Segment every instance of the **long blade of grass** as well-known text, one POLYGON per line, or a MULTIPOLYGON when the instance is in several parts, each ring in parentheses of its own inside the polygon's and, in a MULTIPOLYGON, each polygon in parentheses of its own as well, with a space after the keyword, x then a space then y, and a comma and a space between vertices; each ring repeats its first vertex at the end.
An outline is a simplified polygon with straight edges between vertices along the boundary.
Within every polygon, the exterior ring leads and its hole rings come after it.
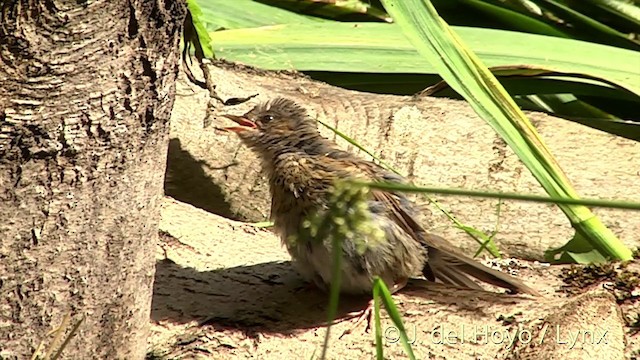
MULTIPOLYGON (((570 79, 577 82, 582 80, 585 84, 598 85, 599 90, 606 87, 617 89, 616 98, 623 96, 627 99, 634 101, 640 100, 640 96, 636 95, 631 88, 626 88, 624 84, 613 82, 601 77, 596 77, 588 74, 580 73, 570 73, 557 71, 538 66, 524 65, 511 65, 507 66, 497 66, 488 68, 491 73, 504 79, 519 78, 541 78, 545 79, 554 78, 570 79)), ((447 83, 444 80, 424 91, 435 92, 447 87, 447 83)), ((563 89, 562 92, 558 91, 553 93, 569 93, 568 89, 563 89)))
MULTIPOLYGON (((516 153, 544 188, 554 198, 579 199, 570 182, 528 119, 476 55, 464 46, 463 42, 439 16, 428 0, 383 0, 386 10, 403 29, 405 34, 418 51, 436 67, 443 78, 459 93, 467 99, 476 112, 496 130, 516 153)), ((564 212, 577 232, 586 238, 603 256, 623 260, 631 260, 632 254, 609 229, 604 226, 589 209, 581 205, 559 204, 560 209, 564 212)))
POLYGON ((296 241, 313 242, 327 248, 331 253, 332 260, 329 309, 328 310, 328 326, 323 345, 321 359, 325 359, 328 350, 331 326, 336 315, 341 287, 341 274, 343 270, 341 264, 345 246, 353 246, 362 254, 370 246, 375 246, 381 242, 386 241, 385 235, 378 225, 372 221, 371 214, 367 202, 369 189, 361 186, 355 186, 346 182, 337 182, 334 186, 326 211, 322 211, 309 214, 305 220, 296 238, 289 241, 296 241), (330 245, 326 243, 330 239, 330 245))
MULTIPOLYGON (((402 33, 398 24, 371 23, 335 23, 331 24, 289 24, 247 29, 210 32, 216 54, 228 60, 241 62, 266 69, 277 70, 294 69, 300 71, 330 71, 374 73, 438 74, 437 64, 426 62, 402 33)), ((640 74, 636 66, 640 61, 640 52, 575 40, 489 29, 454 27, 468 46, 489 66, 509 66, 520 65, 543 68, 552 71, 583 74, 596 78, 605 79, 640 95, 640 74), (590 54, 586 56, 576 57, 576 54, 590 54)))
POLYGON ((359 21, 375 19, 390 22, 392 21, 389 15, 365 1, 357 0, 260 0, 260 2, 287 9, 296 13, 317 16, 324 18, 341 21, 359 21))
POLYGON ((570 1, 565 1, 571 6, 591 7, 592 12, 607 18, 618 25, 626 27, 637 34, 640 26, 640 3, 636 0, 581 0, 578 2, 574 0, 570 1))
POLYGON ((382 279, 376 277, 374 280, 374 289, 377 288, 384 306, 392 321, 399 331, 400 341, 410 360, 415 360, 415 356, 413 352, 412 348, 399 312, 394 302, 390 292, 382 279))
POLYGON ((492 233, 475 253, 474 256, 475 257, 479 256, 486 247, 487 245, 491 243, 492 240, 499 231, 500 227, 500 218, 501 220, 500 213, 502 204, 502 200, 501 198, 496 207, 496 223, 492 232, 492 233))
POLYGON ((577 35, 584 34, 588 34, 586 37, 593 41, 636 50, 640 49, 640 44, 632 41, 624 34, 566 5, 559 1, 551 0, 539 0, 537 1, 550 10, 556 15, 571 25, 577 35))
MULTIPOLYGON (((328 322, 321 355, 320 359, 325 360, 329 346, 330 336, 330 332, 337 312, 339 301, 341 282, 341 272, 342 250, 342 241, 345 240, 336 234, 332 238, 332 257, 331 272, 332 276, 331 281, 330 293, 327 316, 328 322)), ((327 217, 325 221, 329 221, 331 220, 327 217)))
POLYGON ((200 0, 198 2, 202 11, 204 23, 210 31, 214 31, 222 29, 234 29, 255 27, 273 25, 287 23, 291 24, 300 23, 311 23, 330 22, 330 21, 294 13, 286 10, 264 4, 251 0, 200 0))
POLYGON ((383 352, 382 333, 381 327, 380 308, 380 287, 374 282, 373 290, 374 310, 374 326, 375 332, 376 354, 376 360, 383 360, 384 358, 383 352))
POLYGON ((393 183, 379 182, 371 183, 354 181, 354 185, 365 186, 382 190, 421 193, 434 193, 446 195, 454 195, 474 197, 503 199, 534 202, 573 205, 578 205, 607 208, 611 208, 631 210, 640 210, 640 202, 614 200, 592 199, 584 198, 550 197, 535 195, 489 191, 479 191, 451 188, 423 187, 418 187, 411 185, 393 183))
POLYGON ((566 38, 571 37, 557 28, 536 18, 508 8, 503 2, 495 1, 471 0, 458 0, 456 1, 474 7, 477 12, 485 13, 492 18, 497 19, 511 28, 520 31, 566 38))
MULTIPOLYGON (((625 88, 621 84, 611 83, 601 78, 593 78, 585 74, 563 73, 549 71, 516 65, 507 67, 489 68, 511 95, 562 94, 587 95, 607 100, 611 99, 621 101, 630 102, 630 106, 640 106, 640 96, 625 88), (502 70, 505 68, 512 68, 513 70, 502 70)), ((345 88, 377 93, 404 95, 413 95, 419 92, 426 95, 433 96, 459 97, 439 76, 422 74, 361 73, 327 72, 305 71, 311 78, 345 88)))

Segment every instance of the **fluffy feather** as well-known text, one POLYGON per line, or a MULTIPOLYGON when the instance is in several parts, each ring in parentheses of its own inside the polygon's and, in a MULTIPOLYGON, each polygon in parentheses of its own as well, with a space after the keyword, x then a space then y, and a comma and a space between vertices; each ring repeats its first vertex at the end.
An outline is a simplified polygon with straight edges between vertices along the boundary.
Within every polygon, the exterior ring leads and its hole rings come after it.
MULTIPOLYGON (((355 179, 364 181, 407 182, 403 178, 391 173, 374 163, 366 161, 338 148, 335 143, 321 136, 314 121, 303 108, 288 99, 279 98, 257 106, 238 120, 235 116, 237 123, 256 124, 242 129, 233 128, 244 142, 262 157, 263 167, 269 178, 272 200, 272 216, 277 230, 302 275, 325 289, 331 280, 331 239, 299 238, 291 242, 292 235, 299 235, 302 223, 311 214, 327 210, 331 189, 337 180, 355 179)), ((385 241, 370 246, 361 254, 351 240, 342 244, 343 261, 341 291, 351 293, 371 292, 374 277, 379 276, 392 288, 399 288, 411 277, 423 274, 427 279, 466 288, 482 289, 474 279, 518 293, 539 295, 536 291, 509 275, 487 267, 461 253, 444 239, 426 232, 416 220, 417 211, 414 205, 401 193, 376 190, 372 190, 367 204, 373 221, 385 233, 385 241)))

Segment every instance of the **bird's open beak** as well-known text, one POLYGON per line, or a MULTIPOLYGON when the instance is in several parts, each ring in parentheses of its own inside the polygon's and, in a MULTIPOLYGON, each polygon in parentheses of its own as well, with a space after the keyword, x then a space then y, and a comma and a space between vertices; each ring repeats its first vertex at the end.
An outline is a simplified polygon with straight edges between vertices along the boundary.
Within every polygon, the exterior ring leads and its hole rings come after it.
POLYGON ((223 130, 237 132, 253 129, 257 128, 256 124, 245 117, 235 115, 225 114, 221 116, 228 118, 233 121, 240 126, 226 127, 222 128, 223 130))

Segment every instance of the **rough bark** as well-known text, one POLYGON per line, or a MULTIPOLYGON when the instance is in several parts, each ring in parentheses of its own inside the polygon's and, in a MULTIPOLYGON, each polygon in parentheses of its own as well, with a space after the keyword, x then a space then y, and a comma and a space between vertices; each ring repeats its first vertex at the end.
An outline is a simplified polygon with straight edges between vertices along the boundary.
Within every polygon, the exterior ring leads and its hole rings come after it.
MULTIPOLYGON (((258 102, 279 96, 291 98, 303 105, 314 115, 352 137, 418 185, 541 194, 546 193, 518 158, 499 136, 462 101, 428 97, 417 99, 404 96, 379 95, 346 90, 315 81, 296 73, 264 71, 218 61, 210 66, 218 95, 223 99, 260 94, 257 98, 238 106, 224 106, 214 101, 212 126, 203 129, 208 93, 180 84, 171 123, 171 141, 168 167, 167 194, 206 210, 231 218, 259 222, 268 217, 270 202, 267 183, 259 170, 259 161, 233 134, 216 131, 215 126, 229 125, 230 121, 218 116, 222 113, 241 114, 258 102)), ((530 113, 530 117, 581 196, 618 199, 640 199, 640 187, 629 185, 637 182, 640 171, 640 144, 565 120, 538 113, 530 113)), ((506 201, 501 206, 496 240, 506 253, 523 258, 541 259, 546 248, 564 245, 574 233, 564 214, 555 205, 506 201)), ((432 195, 463 223, 490 233, 496 228, 498 200, 432 195)), ((477 250, 478 244, 453 226, 452 222, 420 196, 414 197, 423 208, 423 224, 430 230, 446 237, 472 254, 477 250)), ((593 210, 626 245, 634 248, 640 246, 637 230, 640 226, 640 212, 597 208, 593 210)), ((335 134, 320 125, 325 137, 336 138, 335 134)), ((353 151, 358 150, 339 138, 338 144, 353 151)))
POLYGON ((181 28, 186 9, 182 1, 128 0, 102 1, 23 1, 3 2, 0 35, 0 326, 0 359, 29 358, 42 341, 45 347, 52 345, 47 334, 61 323, 65 315, 71 314, 71 323, 85 319, 63 353, 64 357, 76 359, 135 359, 144 357, 154 273, 154 252, 168 141, 168 124, 174 100, 181 28))

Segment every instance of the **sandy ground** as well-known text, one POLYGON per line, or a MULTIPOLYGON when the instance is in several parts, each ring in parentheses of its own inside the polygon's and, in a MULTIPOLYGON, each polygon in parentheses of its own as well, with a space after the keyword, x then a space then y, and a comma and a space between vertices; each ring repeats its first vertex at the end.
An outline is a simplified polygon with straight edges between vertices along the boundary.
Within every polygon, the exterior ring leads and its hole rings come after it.
MULTIPOLYGON (((327 296, 305 285, 290 264, 288 255, 276 237, 267 229, 258 229, 251 225, 226 219, 167 197, 163 205, 160 241, 157 248, 157 268, 152 309, 152 334, 149 339, 149 359, 310 359, 320 357, 325 331, 327 296)), ((424 288, 419 282, 393 297, 403 316, 417 359, 620 359, 637 357, 640 352, 640 337, 629 324, 637 326, 639 291, 622 288, 615 282, 640 268, 637 262, 624 269, 615 268, 612 273, 618 277, 597 276, 578 278, 588 272, 566 266, 553 266, 516 260, 486 261, 519 277, 544 294, 541 298, 464 290, 435 285, 424 288), (581 285, 576 287, 562 281, 569 275, 581 285), (630 297, 618 303, 615 298, 630 297)), ((365 359, 375 357, 374 335, 364 331, 364 324, 342 339, 337 339, 352 323, 344 322, 332 327, 329 359, 365 359)), ((383 311, 383 331, 385 358, 407 358, 398 340, 397 330, 383 311)), ((367 299, 347 299, 341 301, 340 315, 363 308, 367 299)))

